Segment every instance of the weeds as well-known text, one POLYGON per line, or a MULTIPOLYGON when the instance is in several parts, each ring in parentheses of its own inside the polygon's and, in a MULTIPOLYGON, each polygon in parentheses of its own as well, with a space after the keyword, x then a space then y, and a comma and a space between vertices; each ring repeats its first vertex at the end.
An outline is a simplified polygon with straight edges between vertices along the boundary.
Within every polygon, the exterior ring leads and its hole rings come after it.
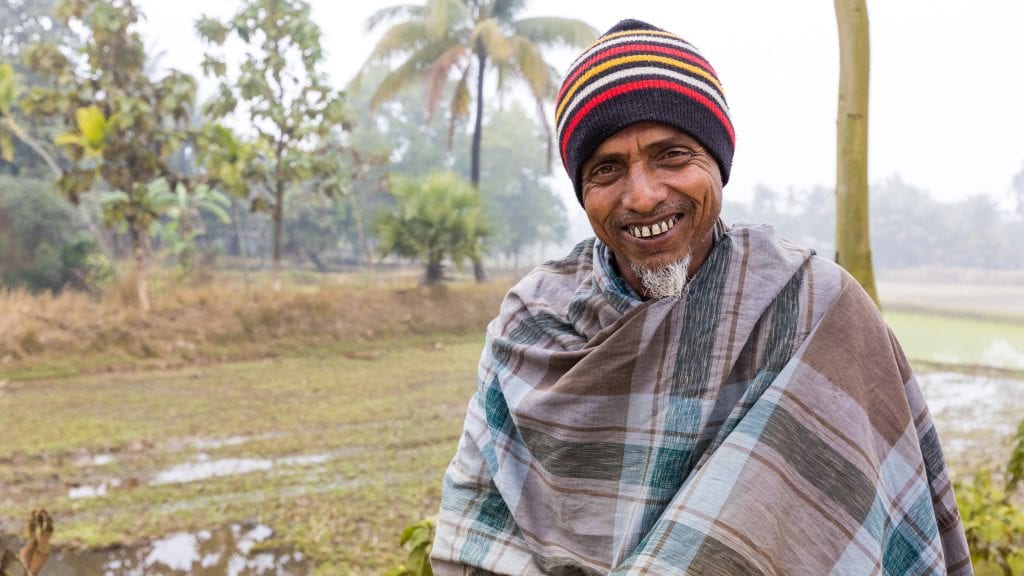
POLYGON ((230 281, 196 287, 167 285, 155 278, 152 311, 147 316, 124 302, 124 292, 115 285, 99 300, 74 292, 34 295, 22 289, 0 293, 0 372, 12 372, 23 379, 25 369, 39 371, 49 363, 75 362, 75 372, 117 369, 123 365, 140 364, 159 367, 266 356, 282 339, 294 342, 366 342, 378 339, 441 333, 479 332, 495 314, 508 283, 479 285, 457 284, 438 290, 411 284, 356 285, 322 284, 318 286, 287 285, 281 293, 257 290, 250 292, 230 281))
POLYGON ((26 543, 16 555, 12 550, 4 549, 0 555, 0 576, 16 576, 11 570, 16 565, 21 567, 23 576, 37 576, 48 559, 50 552, 50 542, 54 529, 51 517, 43 508, 31 512, 26 528, 26 543))
POLYGON ((1021 420, 1013 440, 1014 445, 1004 470, 999 474, 1005 479, 1002 483, 994 481, 992 470, 984 469, 974 475, 969 481, 958 483, 955 487, 958 504, 963 520, 973 563, 978 576, 1024 576, 1024 511, 1014 498, 1024 473, 1024 420, 1021 420))

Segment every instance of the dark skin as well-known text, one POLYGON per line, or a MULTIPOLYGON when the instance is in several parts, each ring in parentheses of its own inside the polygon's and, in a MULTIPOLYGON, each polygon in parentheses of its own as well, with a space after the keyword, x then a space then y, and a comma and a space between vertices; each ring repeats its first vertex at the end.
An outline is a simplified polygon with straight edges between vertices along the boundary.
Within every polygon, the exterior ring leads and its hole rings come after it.
POLYGON ((673 126, 652 122, 643 122, 626 127, 603 142, 582 168, 582 193, 584 208, 597 237, 612 250, 619 274, 639 294, 647 296, 632 266, 656 269, 684 259, 688 252, 693 253, 688 273, 691 278, 706 260, 713 246, 713 229, 721 213, 723 184, 718 163, 697 140, 673 126))

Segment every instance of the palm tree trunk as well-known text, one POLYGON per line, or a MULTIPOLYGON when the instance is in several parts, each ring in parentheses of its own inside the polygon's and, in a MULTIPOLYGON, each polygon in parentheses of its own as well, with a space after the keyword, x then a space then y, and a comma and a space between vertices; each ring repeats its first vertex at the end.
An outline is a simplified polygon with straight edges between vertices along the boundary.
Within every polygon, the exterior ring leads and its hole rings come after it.
POLYGON ((474 131, 472 136, 471 159, 471 182, 473 186, 479 190, 480 176, 482 129, 484 109, 484 90, 485 70, 487 57, 485 52, 480 47, 477 52, 478 61, 477 72, 476 113, 474 121, 474 131))
MULTIPOLYGON (((480 40, 478 39, 477 55, 478 59, 477 76, 476 113, 471 152, 471 182, 474 188, 479 192, 481 155, 482 127, 484 108, 484 82, 487 57, 480 40)), ((481 257, 473 261, 475 279, 478 283, 486 280, 486 274, 481 257)))
POLYGON ((427 265, 425 282, 430 285, 441 283, 443 280, 443 270, 440 261, 435 261, 432 259, 427 265))
POLYGON ((839 36, 840 58, 840 74, 837 125, 836 233, 836 262, 845 268, 861 285, 878 306, 879 302, 873 269, 869 230, 869 198, 867 176, 868 100, 870 68, 870 46, 868 17, 865 0, 834 0, 839 36))

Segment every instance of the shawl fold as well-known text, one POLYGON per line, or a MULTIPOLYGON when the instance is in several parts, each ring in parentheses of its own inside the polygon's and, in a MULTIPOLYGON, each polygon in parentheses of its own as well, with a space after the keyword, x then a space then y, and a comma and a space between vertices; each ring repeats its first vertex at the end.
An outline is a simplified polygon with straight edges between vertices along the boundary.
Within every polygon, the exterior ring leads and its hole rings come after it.
POLYGON ((582 243, 566 258, 537 268, 509 292, 488 333, 462 437, 444 477, 442 503, 432 555, 434 574, 584 575, 669 574, 972 574, 968 551, 936 432, 914 375, 897 342, 862 289, 841 268, 775 236, 771 227, 739 224, 722 235, 682 298, 641 301, 612 270, 607 247, 592 239, 582 243))

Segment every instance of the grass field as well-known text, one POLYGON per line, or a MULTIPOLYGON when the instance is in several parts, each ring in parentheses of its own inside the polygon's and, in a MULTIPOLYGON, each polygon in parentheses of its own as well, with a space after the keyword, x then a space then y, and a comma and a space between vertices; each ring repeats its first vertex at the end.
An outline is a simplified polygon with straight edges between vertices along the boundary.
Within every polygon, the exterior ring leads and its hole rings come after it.
POLYGON ((298 549, 325 574, 375 574, 400 559, 397 537, 402 527, 437 511, 442 471, 454 450, 466 404, 474 386, 474 367, 481 343, 478 337, 404 340, 356 347, 327 347, 311 354, 166 371, 131 372, 49 380, 8 382, 0 394, 0 428, 5 434, 0 450, 0 532, 15 533, 26 510, 43 505, 54 514, 61 545, 96 547, 143 542, 179 530, 215 529, 231 523, 258 522, 275 530, 275 538, 261 544, 298 549))
POLYGON ((1006 320, 937 314, 932 312, 890 310, 885 313, 886 320, 896 334, 909 358, 934 363, 987 367, 1024 372, 1024 321, 1006 320))

